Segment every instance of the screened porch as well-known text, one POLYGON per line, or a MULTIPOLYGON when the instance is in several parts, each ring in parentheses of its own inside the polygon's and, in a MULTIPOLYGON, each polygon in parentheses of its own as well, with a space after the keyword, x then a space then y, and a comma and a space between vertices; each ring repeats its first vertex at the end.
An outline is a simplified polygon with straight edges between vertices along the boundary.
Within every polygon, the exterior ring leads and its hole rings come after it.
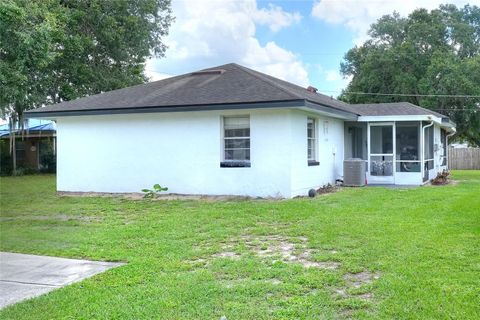
POLYGON ((345 122, 345 159, 358 158, 365 160, 368 184, 387 184, 418 185, 431 179, 441 167, 446 165, 446 132, 433 124, 433 122, 419 121, 395 121, 391 122, 345 122), (435 144, 435 130, 438 130, 440 143, 435 144))

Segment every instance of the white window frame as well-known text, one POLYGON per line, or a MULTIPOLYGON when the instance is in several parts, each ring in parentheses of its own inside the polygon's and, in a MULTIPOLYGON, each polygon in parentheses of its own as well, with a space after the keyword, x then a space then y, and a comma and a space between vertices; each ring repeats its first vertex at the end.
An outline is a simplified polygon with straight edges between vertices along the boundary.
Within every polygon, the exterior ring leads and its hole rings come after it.
POLYGON ((308 117, 307 120, 307 160, 309 164, 318 164, 317 150, 318 136, 317 132, 318 124, 318 120, 312 117, 308 117), (312 131, 313 137, 308 136, 308 125, 312 123, 313 125, 313 129, 312 131), (313 140, 312 145, 312 154, 311 152, 312 157, 309 157, 309 142, 313 140))
POLYGON ((250 136, 236 137, 225 137, 225 123, 226 123, 225 119, 230 118, 247 118, 248 120, 248 129, 252 130, 251 129, 250 122, 250 116, 248 115, 224 115, 226 116, 222 116, 221 126, 222 138, 222 151, 221 149, 222 157, 222 162, 227 163, 250 163, 251 159, 251 146, 248 148, 237 148, 240 149, 249 150, 250 152, 250 159, 244 159, 240 160, 232 159, 226 159, 225 156, 225 152, 226 150, 225 145, 225 141, 227 140, 238 139, 248 139, 250 143, 251 141, 251 131, 249 135, 250 136))

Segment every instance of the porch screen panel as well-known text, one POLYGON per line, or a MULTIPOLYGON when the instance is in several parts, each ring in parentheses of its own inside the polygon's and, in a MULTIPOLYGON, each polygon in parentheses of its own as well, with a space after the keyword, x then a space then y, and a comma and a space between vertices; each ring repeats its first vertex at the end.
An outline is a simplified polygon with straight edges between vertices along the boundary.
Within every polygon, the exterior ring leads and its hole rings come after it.
POLYGON ((447 134, 445 130, 443 129, 441 129, 441 135, 442 153, 442 158, 441 165, 443 166, 447 165, 447 134))
POLYGON ((393 133, 392 130, 393 130, 392 126, 372 126, 370 129, 370 135, 371 147, 370 154, 393 154, 393 141, 392 137, 393 133))
POLYGON ((393 176, 393 125, 376 125, 370 127, 370 175, 375 176, 393 176))
POLYGON ((373 154, 370 158, 370 175, 373 176, 392 176, 393 174, 393 156, 387 156, 389 155, 381 156, 373 156, 373 154))
POLYGON ((429 170, 433 169, 434 163, 434 130, 433 126, 431 126, 425 129, 424 142, 424 150, 425 170, 429 170))
POLYGON ((420 153, 419 124, 397 124, 396 129, 396 172, 421 172, 420 161, 420 153))

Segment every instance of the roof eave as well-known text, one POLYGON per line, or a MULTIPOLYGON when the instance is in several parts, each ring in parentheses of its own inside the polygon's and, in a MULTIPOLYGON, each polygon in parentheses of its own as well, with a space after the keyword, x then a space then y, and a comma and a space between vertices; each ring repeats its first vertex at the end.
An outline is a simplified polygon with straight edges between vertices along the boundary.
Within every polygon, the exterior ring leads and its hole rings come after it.
POLYGON ((155 113, 166 112, 180 112, 203 111, 229 110, 242 109, 255 109, 304 107, 327 113, 335 117, 356 120, 357 116, 356 114, 337 109, 333 107, 317 104, 301 99, 294 100, 278 101, 239 103, 201 105, 173 106, 151 107, 117 108, 105 109, 75 110, 48 111, 32 110, 25 113, 26 118, 34 118, 55 119, 60 117, 75 116, 104 115, 127 114, 155 113))
POLYGON ((331 106, 327 106, 309 101, 305 101, 305 107, 309 109, 314 110, 321 113, 335 118, 339 118, 345 120, 352 120, 356 121, 358 119, 358 115, 352 112, 345 111, 331 106))
POLYGON ((443 127, 455 128, 456 124, 446 117, 438 117, 434 115, 384 115, 380 116, 359 116, 358 121, 361 122, 371 122, 406 121, 433 121, 439 125, 443 127))
POLYGON ((294 107, 304 104, 304 100, 298 99, 299 100, 275 101, 241 103, 221 104, 197 105, 173 106, 164 106, 158 107, 152 106, 124 108, 113 108, 109 109, 105 108, 99 109, 73 110, 47 111, 33 110, 25 112, 25 118, 36 118, 55 119, 61 117, 79 116, 102 115, 131 114, 156 113, 173 112, 209 111, 222 110, 247 109, 281 108, 294 107))

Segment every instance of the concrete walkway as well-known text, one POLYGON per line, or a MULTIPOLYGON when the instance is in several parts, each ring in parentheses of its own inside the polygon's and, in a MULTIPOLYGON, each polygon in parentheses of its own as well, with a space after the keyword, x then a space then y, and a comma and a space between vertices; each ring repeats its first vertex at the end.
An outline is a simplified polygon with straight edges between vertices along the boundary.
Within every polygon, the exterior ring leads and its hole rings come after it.
POLYGON ((0 252, 0 308, 34 297, 41 295, 56 289, 84 279, 105 271, 111 268, 123 265, 123 263, 97 262, 93 261, 69 259, 53 257, 0 252))

